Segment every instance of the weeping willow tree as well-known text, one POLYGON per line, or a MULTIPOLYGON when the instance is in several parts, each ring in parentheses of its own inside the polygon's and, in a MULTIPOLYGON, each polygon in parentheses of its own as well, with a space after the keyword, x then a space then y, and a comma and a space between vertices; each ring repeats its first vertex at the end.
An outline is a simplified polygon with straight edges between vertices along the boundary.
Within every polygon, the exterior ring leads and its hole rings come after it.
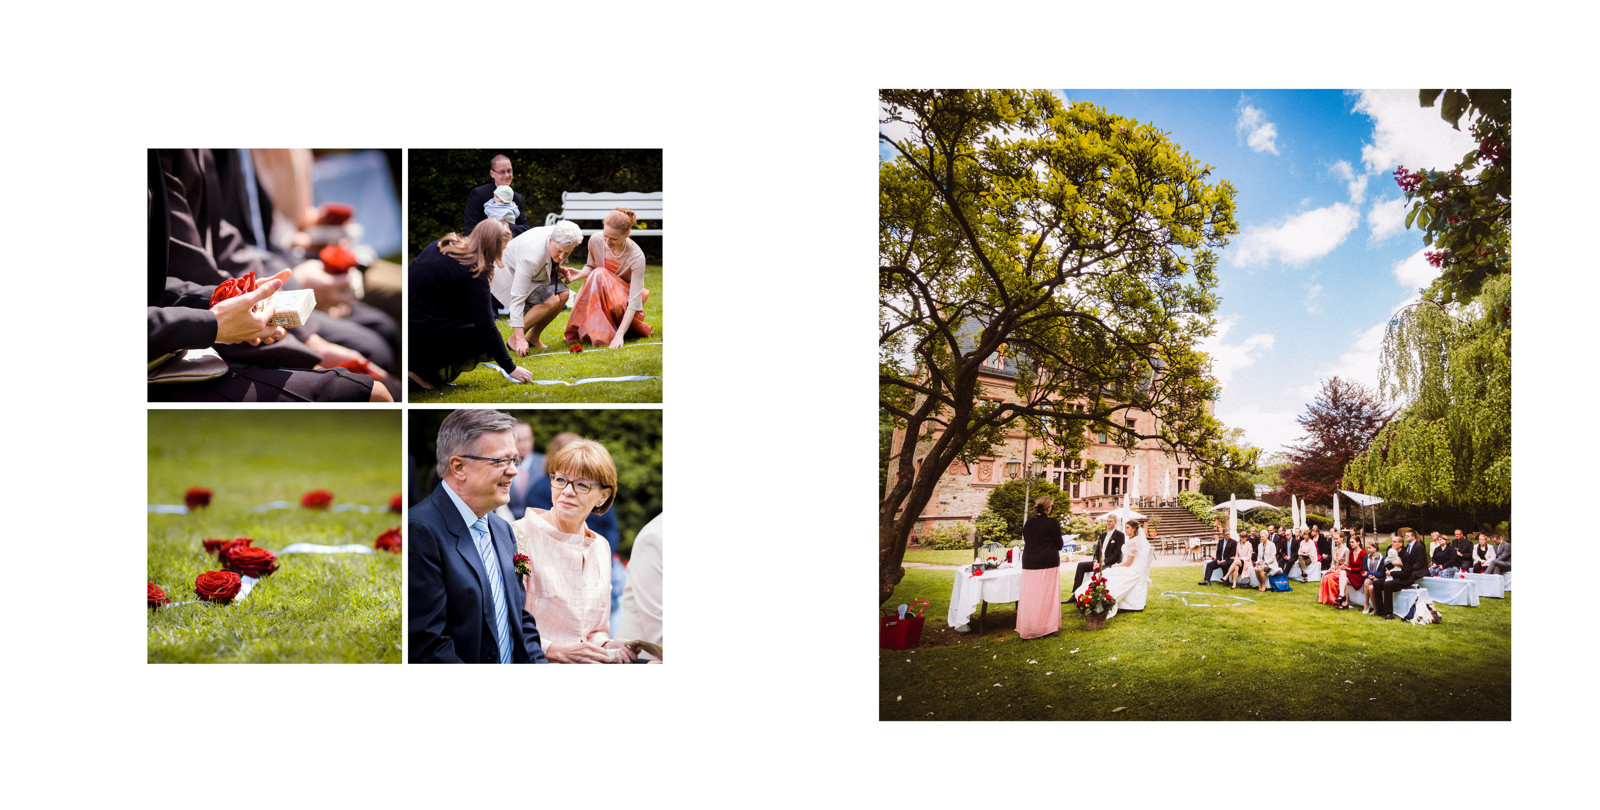
POLYGON ((1423 300, 1399 313, 1390 323, 1381 354, 1380 392, 1405 404, 1404 410, 1345 469, 1345 485, 1392 500, 1460 506, 1506 506, 1511 500, 1511 310, 1510 93, 1502 90, 1422 91, 1424 107, 1443 97, 1443 118, 1456 126, 1465 115, 1480 145, 1451 170, 1408 172, 1403 166, 1394 174, 1412 204, 1407 226, 1421 228, 1430 249, 1426 258, 1442 272, 1423 293, 1423 300))

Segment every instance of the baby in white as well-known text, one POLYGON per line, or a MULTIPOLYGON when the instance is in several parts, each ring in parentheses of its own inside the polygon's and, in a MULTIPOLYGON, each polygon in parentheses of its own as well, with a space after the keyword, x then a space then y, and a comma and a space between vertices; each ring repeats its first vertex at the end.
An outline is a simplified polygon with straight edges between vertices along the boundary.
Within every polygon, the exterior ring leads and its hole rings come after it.
POLYGON ((485 216, 490 219, 499 219, 514 223, 520 213, 514 202, 514 191, 509 185, 501 185, 496 188, 493 196, 484 205, 485 216))

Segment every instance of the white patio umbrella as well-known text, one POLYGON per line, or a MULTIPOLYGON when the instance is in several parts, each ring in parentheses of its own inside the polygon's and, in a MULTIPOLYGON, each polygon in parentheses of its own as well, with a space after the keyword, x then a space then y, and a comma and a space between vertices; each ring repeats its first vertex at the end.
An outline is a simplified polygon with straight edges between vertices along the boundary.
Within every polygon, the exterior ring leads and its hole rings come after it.
POLYGON ((1334 531, 1340 531, 1342 527, 1341 524, 1341 518, 1338 493, 1337 491, 1333 493, 1334 531))
POLYGON ((1170 473, 1168 476, 1164 476, 1163 481, 1163 501, 1169 500, 1171 496, 1169 486, 1171 482, 1171 477, 1170 473))
POLYGON ((1138 498, 1139 471, 1139 467, 1134 465, 1132 473, 1132 478, 1130 491, 1134 498, 1138 498))
POLYGON ((1271 505, 1258 500, 1237 500, 1235 496, 1231 496, 1229 501, 1212 507, 1209 511, 1227 508, 1229 512, 1228 532, 1230 537, 1237 539, 1237 512, 1269 506, 1271 505))
MULTIPOLYGON (((1128 522, 1134 520, 1145 520, 1146 516, 1134 511, 1126 505, 1106 513, 1117 517, 1119 525, 1124 525, 1128 522)), ((1100 517, 1103 519, 1104 515, 1100 517)))
MULTIPOLYGON (((1364 510, 1384 502, 1384 499, 1372 496, 1345 490, 1341 490, 1342 493, 1357 503, 1364 510)), ((1374 531, 1375 529, 1375 517, 1374 519, 1374 531)))

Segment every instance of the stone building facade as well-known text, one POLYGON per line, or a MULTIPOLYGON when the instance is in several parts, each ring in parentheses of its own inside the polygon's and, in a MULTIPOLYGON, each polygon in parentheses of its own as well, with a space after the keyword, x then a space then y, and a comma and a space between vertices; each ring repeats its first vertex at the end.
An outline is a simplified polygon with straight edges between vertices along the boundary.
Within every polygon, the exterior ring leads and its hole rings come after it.
MULTIPOLYGON (((1172 453, 1153 440, 1143 440, 1130 450, 1123 450, 1110 436, 1092 431, 1088 445, 1078 459, 1065 462, 1056 461, 1044 467, 1039 477, 1061 487, 1070 498, 1070 512, 1080 514, 1098 514, 1118 506, 1124 493, 1160 499, 1199 488, 1199 470, 1186 454, 1172 453), (1063 482, 1064 475, 1081 468, 1085 458, 1101 462, 1093 480, 1075 483, 1063 482)), ((985 508, 991 492, 1006 481, 1021 477, 1041 441, 1024 433, 1019 423, 992 455, 971 463, 954 462, 941 476, 912 533, 920 534, 939 524, 970 521, 985 508)), ((998 354, 985 363, 986 371, 980 378, 985 398, 1014 402, 1015 362, 998 354)), ((1156 417, 1139 409, 1127 412, 1138 430, 1147 431, 1156 417)), ((1055 514, 1066 515, 1069 504, 1057 499, 1055 514)), ((904 432, 896 431, 893 447, 900 448, 904 432)), ((920 470, 920 457, 914 462, 920 470)))

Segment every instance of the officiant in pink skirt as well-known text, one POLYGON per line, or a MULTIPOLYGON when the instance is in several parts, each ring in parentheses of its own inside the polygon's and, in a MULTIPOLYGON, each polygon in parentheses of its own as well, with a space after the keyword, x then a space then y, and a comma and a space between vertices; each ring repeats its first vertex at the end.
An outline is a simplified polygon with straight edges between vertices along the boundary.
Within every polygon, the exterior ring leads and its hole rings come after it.
POLYGON ((1041 496, 1035 502, 1034 513, 1024 525, 1023 534, 1024 543, 1017 624, 1017 631, 1023 639, 1039 638, 1059 631, 1061 626, 1060 553, 1063 547, 1061 524, 1049 514, 1053 506, 1053 496, 1041 496))

